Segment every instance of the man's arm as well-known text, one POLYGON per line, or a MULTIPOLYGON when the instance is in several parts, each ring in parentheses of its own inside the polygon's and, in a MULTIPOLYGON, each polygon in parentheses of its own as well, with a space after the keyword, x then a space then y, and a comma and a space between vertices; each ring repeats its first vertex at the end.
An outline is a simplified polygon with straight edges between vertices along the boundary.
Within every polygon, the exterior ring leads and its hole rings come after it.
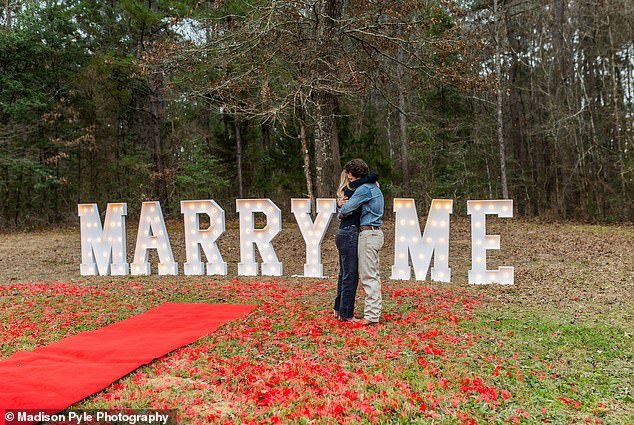
POLYGON ((353 189, 356 189, 366 183, 370 183, 374 184, 378 181, 379 177, 378 173, 376 171, 372 171, 366 176, 361 178, 354 181, 350 182, 348 186, 353 189))
POLYGON ((358 208, 364 203, 368 201, 372 198, 371 191, 366 187, 362 186, 356 189, 352 197, 346 202, 343 205, 339 210, 338 218, 342 218, 349 214, 358 208))

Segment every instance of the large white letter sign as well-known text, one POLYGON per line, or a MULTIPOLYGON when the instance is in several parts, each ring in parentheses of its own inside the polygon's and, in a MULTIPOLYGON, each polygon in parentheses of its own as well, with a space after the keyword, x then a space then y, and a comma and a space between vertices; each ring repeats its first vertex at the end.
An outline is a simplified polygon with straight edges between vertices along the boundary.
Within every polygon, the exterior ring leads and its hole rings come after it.
POLYGON ((490 249, 500 249, 500 239, 499 235, 486 235, 486 214, 495 214, 500 217, 509 218, 513 216, 513 200, 492 200, 488 201, 470 200, 467 203, 467 213, 471 216, 472 248, 472 268, 468 272, 468 284, 488 284, 492 283, 507 284, 514 284, 514 267, 503 266, 495 270, 486 270, 486 251, 490 249))
POLYGON ((130 267, 126 261, 126 244, 125 217, 127 213, 127 203, 108 204, 103 230, 97 204, 78 204, 78 214, 80 218, 82 262, 80 266, 80 272, 82 276, 93 275, 127 275, 130 267))
POLYGON ((304 265, 304 277, 310 277, 323 278, 323 265, 321 262, 321 244, 332 217, 336 212, 336 199, 317 199, 316 204, 317 215, 314 223, 310 217, 311 207, 309 199, 301 199, 291 198, 291 210, 295 217, 306 244, 306 262, 304 265))
POLYGON ((214 200, 199 200, 197 201, 181 201, 181 212, 184 216, 185 241, 187 261, 184 265, 184 271, 185 275, 202 275, 204 270, 203 264, 201 260, 199 245, 207 258, 206 269, 206 275, 227 275, 227 263, 223 261, 216 242, 217 238, 225 231, 225 212, 214 200), (208 215, 210 222, 210 226, 206 229, 200 229, 200 214, 208 215))
POLYGON ((450 283, 451 271, 448 266, 449 242, 449 227, 453 204, 453 200, 432 200, 431 206, 422 237, 420 233, 420 228, 414 199, 394 198, 394 211, 396 215, 395 240, 395 256, 391 279, 408 280, 411 275, 408 254, 411 254, 416 280, 425 280, 433 253, 434 265, 431 270, 431 280, 450 283))
POLYGON ((159 259, 158 272, 159 275, 174 275, 178 274, 178 264, 175 262, 159 202, 154 201, 150 202, 143 202, 140 216, 134 260, 131 266, 131 275, 150 275, 151 271, 150 265, 148 261, 148 251, 151 249, 157 249, 159 259))
POLYGON ((240 230, 240 263, 238 263, 238 275, 253 276, 258 275, 258 265, 255 260, 255 253, 254 249, 256 244, 263 260, 262 275, 282 276, 282 263, 278 261, 276 254, 271 244, 272 239, 278 234, 281 228, 281 211, 270 199, 236 199, 236 209, 239 214, 240 230), (254 212, 261 212, 266 215, 267 225, 261 229, 255 229, 254 212))

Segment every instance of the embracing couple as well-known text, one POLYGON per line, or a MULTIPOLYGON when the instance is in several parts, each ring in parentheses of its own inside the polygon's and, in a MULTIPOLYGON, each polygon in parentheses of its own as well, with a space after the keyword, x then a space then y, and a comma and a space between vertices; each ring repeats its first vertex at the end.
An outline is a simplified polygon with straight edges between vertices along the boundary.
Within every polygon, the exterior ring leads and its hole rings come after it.
POLYGON ((339 255, 340 268, 338 278, 337 293, 334 305, 334 316, 340 320, 357 322, 363 325, 370 325, 379 323, 382 307, 381 284, 379 274, 379 252, 384 242, 384 236, 381 229, 384 206, 383 195, 378 184, 378 173, 370 172, 367 164, 362 159, 355 159, 348 162, 342 171, 340 184, 337 192, 338 214, 340 224, 335 240, 339 255), (354 318, 355 298, 359 279, 365 292, 364 318, 360 319, 354 318))

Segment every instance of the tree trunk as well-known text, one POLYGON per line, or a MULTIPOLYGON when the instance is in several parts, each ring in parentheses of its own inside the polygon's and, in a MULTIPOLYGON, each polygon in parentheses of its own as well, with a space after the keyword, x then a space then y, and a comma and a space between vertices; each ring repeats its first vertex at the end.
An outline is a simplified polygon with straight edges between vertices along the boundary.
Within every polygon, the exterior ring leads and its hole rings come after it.
MULTIPOLYGON (((509 5, 507 4, 504 11, 507 40, 510 50, 511 61, 508 73, 508 89, 510 120, 509 138, 514 151, 515 160, 520 166, 521 175, 525 175, 525 166, 528 165, 524 142, 524 131, 521 117, 522 115, 519 90, 520 86, 518 80, 520 69, 520 63, 519 58, 520 46, 518 37, 516 33, 516 24, 510 14, 509 5)), ((525 213, 528 209, 528 198, 523 202, 519 203, 520 211, 525 213)))
POLYGON ((328 93, 318 93, 315 105, 314 120, 315 118, 315 149, 316 191, 317 197, 327 197, 333 194, 337 184, 337 177, 341 170, 335 165, 339 163, 339 158, 333 158, 333 145, 336 141, 333 136, 335 131, 334 100, 333 95, 328 93))
POLYGON ((18 181, 16 187, 16 199, 15 204, 14 221, 14 225, 17 227, 19 219, 19 215, 22 207, 21 205, 21 201, 22 185, 23 175, 22 168, 20 168, 18 181))
POLYGON ((90 183, 89 181, 90 187, 90 199, 92 200, 96 199, 95 175, 95 165, 94 167, 95 160, 94 149, 90 148, 89 149, 89 167, 90 183))
MULTIPOLYGON (((571 115, 571 108, 569 100, 571 79, 569 66, 570 60, 570 51, 565 39, 566 29, 566 0, 553 0, 554 22, 551 26, 554 51, 558 53, 554 59, 554 73, 548 77, 548 92, 551 96, 554 110, 557 115, 571 115)), ((561 218, 567 215, 565 197, 565 180, 571 176, 561 178, 562 163, 568 162, 568 156, 564 144, 566 140, 560 140, 560 134, 564 134, 563 126, 556 120, 552 137, 553 150, 545 148, 542 152, 547 173, 554 177, 554 192, 556 209, 561 218)), ((546 191, 548 195, 547 201, 552 199, 553 184, 548 184, 546 191)))
POLYGON ((333 121, 332 123, 331 146, 333 162, 333 167, 334 179, 336 186, 339 182, 339 176, 342 170, 341 163, 341 159, 338 132, 336 117, 341 116, 340 106, 339 99, 334 95, 332 96, 333 106, 333 116, 332 114, 333 121))
POLYGON ((116 128, 115 145, 114 153, 115 167, 115 175, 117 191, 118 199, 123 199, 124 195, 125 180, 122 175, 121 170, 121 150, 122 140, 124 140, 123 124, 118 117, 115 121, 116 128))
POLYGON ((390 163, 393 163, 395 154, 394 151, 394 142, 392 139, 391 120, 392 114, 389 109, 390 108, 385 108, 388 109, 386 115, 386 133, 388 145, 390 163))
POLYGON ((620 177, 621 201, 621 218, 626 219, 628 215, 628 209, 629 204, 628 193, 626 189, 626 174, 625 163, 623 153, 624 152, 621 128, 622 124, 622 118, 619 107, 624 97, 619 88, 620 84, 617 81, 618 75, 620 71, 616 61, 615 48, 613 38, 612 29, 610 25, 609 14, 607 15, 607 26, 609 38, 611 55, 610 59, 611 65, 612 98, 614 118, 613 117, 614 127, 614 137, 617 143, 618 157, 618 169, 620 177))
POLYGON ((150 89, 150 96, 149 103, 150 119, 148 131, 149 135, 149 141, 154 167, 154 174, 155 193, 161 203, 164 207, 165 211, 169 211, 167 195, 167 191, 165 169, 163 158, 163 149, 162 130, 164 122, 164 76, 161 70, 154 70, 150 75, 149 79, 150 89))
POLYGON ((12 27, 12 7, 10 3, 10 0, 5 0, 4 2, 5 16, 5 29, 7 32, 11 31, 12 27))
POLYGON ((399 88, 399 109, 398 113, 400 136, 401 158, 401 170, 403 178, 403 186, 405 189, 409 188, 410 179, 409 166, 409 158, 407 132, 407 118, 405 112, 406 105, 405 100, 405 91, 402 85, 399 88))
POLYGON ((77 187, 77 196, 76 203, 81 203, 82 199, 82 174, 81 170, 82 154, 82 145, 80 142, 77 147, 77 179, 76 177, 77 183, 76 181, 77 187))
MULTIPOLYGON (((398 85, 398 112, 400 151, 400 165, 403 182, 403 187, 407 193, 407 191, 410 185, 409 158, 408 145, 407 130, 406 99, 405 74, 403 65, 400 63, 397 65, 398 85)), ((398 54, 399 60, 401 63, 405 60, 403 49, 399 48, 398 54)))
MULTIPOLYGON (((60 160, 58 156, 55 165, 55 169, 57 185, 56 183, 53 190, 53 206, 54 204, 53 218, 51 223, 60 221, 62 219, 61 206, 61 199, 62 195, 59 184, 61 175, 60 172, 60 160)), ((56 158, 59 154, 59 149, 55 149, 56 153, 55 154, 56 158)))
POLYGON ((497 103, 496 108, 497 130, 497 136, 499 149, 500 169, 502 195, 504 199, 509 199, 506 168, 506 152, 503 128, 503 106, 502 83, 501 58, 500 57, 501 52, 499 30, 498 0, 494 0, 495 40, 495 62, 496 84, 497 103))
POLYGON ((311 212, 315 210, 315 204, 313 189, 311 168, 307 137, 306 136, 306 132, 304 118, 302 115, 299 120, 300 130, 300 134, 299 134, 303 159, 303 166, 307 189, 307 194, 310 200, 311 206, 311 212))
POLYGON ((242 149, 242 138, 241 134, 240 121, 236 115, 233 120, 234 124, 235 137, 236 145, 236 155, 237 173, 238 187, 239 197, 243 198, 244 194, 243 187, 243 180, 242 157, 243 154, 242 149))
POLYGON ((317 89, 313 96, 314 106, 314 117, 315 129, 314 133, 315 149, 315 169, 316 197, 330 197, 335 191, 341 169, 335 114, 338 106, 335 94, 328 90, 327 84, 331 79, 330 74, 339 66, 337 62, 340 36, 338 30, 343 9, 343 0, 320 0, 316 8, 317 36, 318 48, 321 53, 321 60, 317 65, 317 70, 322 86, 317 89))
POLYGON ((585 199, 583 201, 584 209, 595 217, 599 211, 588 211, 588 206, 596 204, 597 209, 601 204, 600 198, 603 187, 600 192, 597 186, 598 174, 602 167, 601 160, 598 156, 600 152, 600 142, 596 122, 600 114, 601 104, 600 96, 597 92, 599 88, 598 62, 599 55, 597 47, 594 10, 587 13, 584 17, 587 28, 580 42, 579 53, 583 58, 580 63, 581 67, 580 83, 583 99, 585 103, 584 108, 587 112, 582 128, 589 124, 590 135, 585 134, 580 143, 581 148, 578 153, 578 163, 582 165, 580 175, 585 188, 584 193, 585 199), (590 141, 589 146, 584 146, 584 141, 590 141))
POLYGON ((271 144, 271 125, 265 122, 262 122, 260 126, 261 132, 261 140, 262 146, 265 151, 268 150, 271 144))

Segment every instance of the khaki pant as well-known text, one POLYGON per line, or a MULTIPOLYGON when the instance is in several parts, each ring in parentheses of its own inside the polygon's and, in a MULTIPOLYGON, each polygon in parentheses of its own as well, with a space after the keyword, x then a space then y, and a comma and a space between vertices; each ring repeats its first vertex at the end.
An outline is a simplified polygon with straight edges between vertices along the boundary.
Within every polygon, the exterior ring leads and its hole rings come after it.
POLYGON ((367 321, 378 322, 380 318, 382 309, 382 305, 381 286, 379 272, 379 252, 383 245, 384 241, 384 236, 382 230, 364 230, 359 233, 358 246, 358 256, 359 278, 366 294, 365 298, 364 317, 367 321))

